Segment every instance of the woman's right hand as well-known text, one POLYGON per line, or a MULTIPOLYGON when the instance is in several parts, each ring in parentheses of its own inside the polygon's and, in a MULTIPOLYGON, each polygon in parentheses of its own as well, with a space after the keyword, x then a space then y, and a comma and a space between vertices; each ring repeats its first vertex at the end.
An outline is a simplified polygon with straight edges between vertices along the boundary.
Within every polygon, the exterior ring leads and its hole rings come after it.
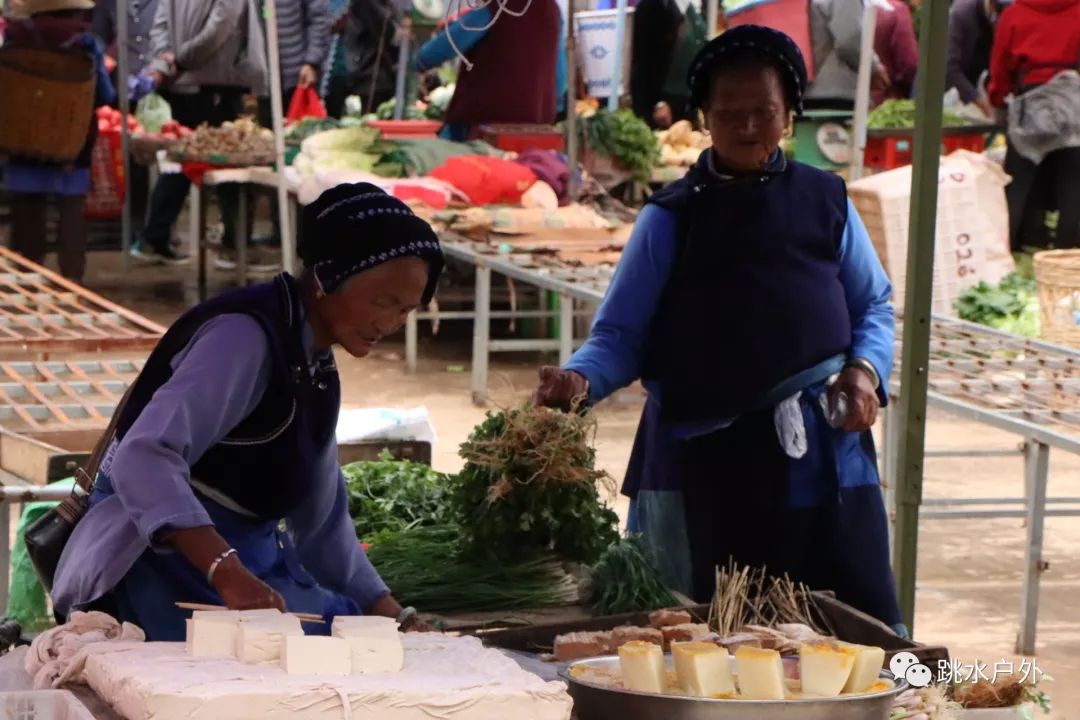
POLYGON ((282 596, 248 570, 235 554, 223 561, 214 572, 213 585, 227 608, 231 610, 249 610, 274 608, 284 612, 288 611, 282 596))
POLYGON ((570 412, 586 401, 589 388, 587 379, 579 373, 550 366, 540 367, 539 374, 540 382, 534 394, 534 405, 559 409, 565 412, 570 412))

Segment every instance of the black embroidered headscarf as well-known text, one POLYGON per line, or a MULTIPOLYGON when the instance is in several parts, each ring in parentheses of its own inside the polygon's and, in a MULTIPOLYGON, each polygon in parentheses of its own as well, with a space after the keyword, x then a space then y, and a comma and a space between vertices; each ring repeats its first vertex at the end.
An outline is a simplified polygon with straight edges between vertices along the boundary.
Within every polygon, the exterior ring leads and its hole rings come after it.
POLYGON ((798 115, 803 112, 803 97, 808 81, 806 65, 801 51, 792 38, 778 30, 763 26, 749 24, 735 27, 725 31, 702 48, 691 64, 687 80, 693 109, 700 108, 708 98, 710 80, 716 70, 722 67, 726 59, 753 53, 759 54, 779 71, 791 110, 798 115))
POLYGON ((303 230, 299 245, 299 253, 305 267, 311 271, 324 293, 332 293, 353 275, 394 259, 413 256, 425 260, 429 266, 429 280, 421 303, 428 305, 434 295, 444 261, 438 237, 429 224, 415 215, 406 204, 371 183, 342 184, 326 191, 303 210, 303 230))

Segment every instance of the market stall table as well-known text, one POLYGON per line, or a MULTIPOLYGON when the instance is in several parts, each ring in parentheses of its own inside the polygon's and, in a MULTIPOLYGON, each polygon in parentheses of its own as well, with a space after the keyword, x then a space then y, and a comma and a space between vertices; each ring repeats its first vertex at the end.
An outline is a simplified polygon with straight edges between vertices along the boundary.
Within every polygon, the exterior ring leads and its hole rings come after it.
POLYGON ((28 352, 43 358, 60 353, 150 350, 164 333, 164 328, 137 314, 112 302, 5 248, 0 248, 0 357, 26 357, 28 352))

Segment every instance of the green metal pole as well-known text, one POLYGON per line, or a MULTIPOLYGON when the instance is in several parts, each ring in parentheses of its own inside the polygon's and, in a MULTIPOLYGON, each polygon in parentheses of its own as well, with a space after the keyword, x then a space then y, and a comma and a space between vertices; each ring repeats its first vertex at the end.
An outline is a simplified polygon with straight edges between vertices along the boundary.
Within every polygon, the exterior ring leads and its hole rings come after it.
POLYGON ((903 334, 900 400, 897 414, 900 425, 896 464, 897 471, 894 565, 901 611, 905 622, 913 632, 914 626, 919 510, 922 499, 924 449, 927 401, 927 382, 938 188, 949 8, 949 0, 925 0, 922 9, 919 67, 916 90, 916 111, 903 334))

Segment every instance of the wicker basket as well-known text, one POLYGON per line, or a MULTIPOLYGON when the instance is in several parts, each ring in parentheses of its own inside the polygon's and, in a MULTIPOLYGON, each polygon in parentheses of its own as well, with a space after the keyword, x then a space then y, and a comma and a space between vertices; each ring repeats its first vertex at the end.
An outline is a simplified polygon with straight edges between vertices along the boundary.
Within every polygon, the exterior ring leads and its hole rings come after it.
POLYGON ((1039 252, 1034 255, 1034 267, 1038 288, 1040 308, 1041 336, 1049 342, 1080 348, 1080 248, 1039 252))
POLYGON ((9 154, 58 163, 69 163, 76 159, 85 144, 93 115, 96 80, 93 61, 82 54, 30 47, 0 47, 0 85, 3 95, 0 105, 0 154, 9 154))

